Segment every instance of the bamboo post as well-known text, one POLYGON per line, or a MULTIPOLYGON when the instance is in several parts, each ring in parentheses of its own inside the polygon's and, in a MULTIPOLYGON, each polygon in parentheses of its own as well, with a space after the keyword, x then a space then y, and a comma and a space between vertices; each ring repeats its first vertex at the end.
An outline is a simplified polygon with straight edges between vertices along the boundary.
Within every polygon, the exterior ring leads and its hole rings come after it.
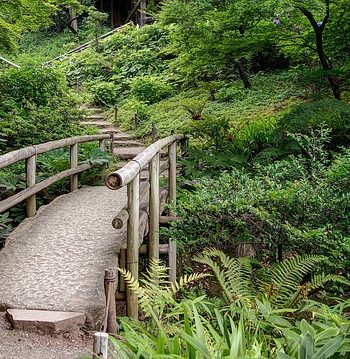
POLYGON ((104 139, 103 139, 99 141, 99 147, 101 151, 105 152, 106 148, 106 143, 104 139))
POLYGON ((159 259, 159 229, 160 207, 160 199, 159 195, 160 191, 160 187, 159 180, 160 173, 159 151, 149 163, 150 183, 149 215, 149 259, 159 259))
MULTIPOLYGON (((125 249, 121 249, 120 252, 120 262, 119 267, 122 269, 126 269, 127 253, 125 249)), ((125 292, 126 286, 125 281, 122 275, 120 275, 119 284, 119 291, 121 292, 125 292)))
POLYGON ((116 277, 114 269, 106 269, 105 272, 104 282, 106 301, 106 310, 107 314, 106 318, 106 324, 103 328, 109 333, 115 334, 118 333, 119 329, 116 319, 116 303, 115 299, 116 285, 116 277))
POLYGON ((114 148, 115 134, 116 133, 112 132, 110 134, 110 150, 111 156, 114 156, 114 148))
MULTIPOLYGON (((33 155, 26 160, 26 187, 29 188, 35 185, 36 183, 36 154, 33 155)), ((36 212, 36 194, 31 195, 27 200, 27 204, 26 208, 27 212, 27 217, 31 217, 35 216, 36 212)))
POLYGON ((170 239, 169 241, 168 252, 168 259, 169 277, 169 281, 173 283, 177 282, 176 281, 176 263, 177 259, 176 242, 170 239))
POLYGON ((93 359, 108 359, 108 337, 109 337, 107 333, 103 333, 99 332, 94 334, 93 353, 93 359))
POLYGON ((173 143, 169 145, 168 151, 169 169, 169 174, 168 178, 169 184, 169 203, 171 207, 169 209, 169 216, 175 216, 174 209, 174 208, 176 204, 176 150, 177 146, 176 142, 173 142, 173 143))
MULTIPOLYGON (((127 266, 128 270, 136 280, 138 277, 139 253, 139 179, 140 175, 138 173, 128 185, 127 187, 128 199, 128 207, 129 217, 127 229, 127 266)), ((137 294, 130 290, 130 288, 127 288, 127 315, 133 319, 138 320, 138 301, 137 294)))
MULTIPOLYGON (((72 170, 78 166, 78 143, 74 144, 70 147, 70 166, 72 170)), ((72 175, 70 181, 70 186, 71 192, 72 192, 78 189, 78 174, 74 174, 76 175, 72 175)))

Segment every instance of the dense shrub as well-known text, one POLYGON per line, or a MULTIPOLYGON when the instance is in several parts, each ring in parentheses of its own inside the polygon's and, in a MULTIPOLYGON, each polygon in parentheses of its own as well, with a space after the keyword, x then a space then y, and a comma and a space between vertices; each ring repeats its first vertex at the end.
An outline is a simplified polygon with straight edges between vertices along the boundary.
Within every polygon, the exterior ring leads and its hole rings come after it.
POLYGON ((150 104, 157 102, 165 98, 170 96, 173 91, 171 86, 167 83, 161 78, 156 76, 141 76, 143 77, 138 77, 133 80, 131 84, 131 94, 140 101, 144 101, 150 104))
POLYGON ((0 121, 1 137, 0 148, 5 151, 29 145, 72 136, 81 133, 81 129, 78 123, 81 113, 76 108, 76 102, 70 94, 63 76, 58 72, 50 68, 46 68, 32 67, 34 68, 13 69, 0 73, 0 121))
POLYGON ((92 92, 94 99, 94 103, 97 105, 113 105, 116 103, 117 99, 117 89, 114 83, 108 82, 98 82, 90 87, 90 91, 92 92))

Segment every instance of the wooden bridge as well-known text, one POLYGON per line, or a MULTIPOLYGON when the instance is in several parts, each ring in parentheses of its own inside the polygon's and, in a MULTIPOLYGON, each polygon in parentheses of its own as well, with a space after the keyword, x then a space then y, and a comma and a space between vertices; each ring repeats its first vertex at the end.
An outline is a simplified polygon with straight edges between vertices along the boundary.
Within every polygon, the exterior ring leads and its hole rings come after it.
MULTIPOLYGON (((176 200, 177 152, 177 143, 181 143, 183 151, 187 142, 183 135, 173 135, 155 142, 117 171, 109 174, 106 179, 107 186, 87 187, 78 189, 78 174, 91 168, 94 164, 87 163, 79 164, 79 143, 99 141, 100 148, 113 154, 115 150, 114 145, 113 134, 96 135, 75 137, 28 147, 0 156, 0 169, 21 161, 26 161, 26 189, 0 202, 0 213, 8 210, 21 202, 26 201, 27 218, 7 238, 5 246, 0 252, 0 308, 15 308, 20 309, 71 312, 84 314, 87 324, 94 329, 99 329, 104 317, 104 330, 108 329, 106 325, 107 318, 115 314, 115 297, 125 299, 127 303, 127 316, 138 318, 138 308, 137 297, 127 289, 123 281, 117 281, 117 296, 113 280, 115 268, 125 266, 137 279, 139 270, 139 253, 148 253, 150 258, 158 258, 160 252, 167 252, 172 246, 159 246, 159 226, 165 200, 171 205, 167 216, 173 216, 173 206, 176 200), (52 150, 70 147, 70 168, 36 184, 37 156, 52 150), (48 205, 37 210, 36 194, 58 181, 69 176, 71 193, 60 196, 48 205), (167 188, 160 189, 160 177, 163 173, 168 179, 167 188), (104 283, 105 269, 112 269, 112 273, 107 270, 107 292, 104 283), (144 172, 148 174, 142 181, 139 175, 144 172), (142 244, 148 234, 148 244, 142 244)), ((113 323, 109 323, 109 330, 113 329, 113 323)))

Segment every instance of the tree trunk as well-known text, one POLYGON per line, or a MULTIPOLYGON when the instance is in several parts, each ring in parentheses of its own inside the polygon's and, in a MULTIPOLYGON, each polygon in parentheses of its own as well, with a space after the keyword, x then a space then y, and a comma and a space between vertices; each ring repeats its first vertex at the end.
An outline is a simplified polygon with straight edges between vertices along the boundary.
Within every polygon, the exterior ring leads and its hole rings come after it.
POLYGON ((242 58, 234 63, 239 73, 239 75, 246 89, 251 89, 252 86, 250 81, 249 76, 247 72, 244 67, 242 58))
POLYGON ((70 22, 69 20, 70 26, 70 27, 74 33, 77 33, 78 31, 78 26, 77 17, 76 13, 74 9, 70 7, 69 10, 70 22))

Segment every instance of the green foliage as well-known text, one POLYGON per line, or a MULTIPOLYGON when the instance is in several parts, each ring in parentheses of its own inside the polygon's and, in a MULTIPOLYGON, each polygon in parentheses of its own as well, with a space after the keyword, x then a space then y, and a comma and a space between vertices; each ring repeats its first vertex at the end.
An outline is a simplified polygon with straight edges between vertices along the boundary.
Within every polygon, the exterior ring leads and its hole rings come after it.
POLYGON ((132 82, 131 85, 131 94, 137 99, 145 102, 151 104, 158 102, 163 99, 170 96, 173 92, 171 86, 165 82, 162 78, 154 76, 144 76, 140 77, 136 77, 132 82))
POLYGON ((52 140, 68 137, 81 133, 81 129, 78 122, 82 114, 75 108, 76 102, 70 95, 62 75, 58 72, 49 68, 30 67, 32 68, 15 69, 11 69, 0 74, 0 108, 2 148, 7 150, 45 142, 52 140))
MULTIPOLYGON (((348 351, 350 322, 343 312, 349 305, 346 301, 332 308, 315 301, 304 301, 305 305, 300 311, 278 306, 274 307, 265 295, 260 301, 252 292, 251 284, 248 279, 251 268, 245 260, 230 259, 221 252, 210 249, 200 257, 200 261, 209 265, 223 282, 224 287, 234 290, 228 298, 229 306, 217 299, 211 301, 204 295, 188 295, 178 293, 179 288, 195 279, 206 280, 201 274, 182 279, 179 283, 171 285, 166 282, 166 268, 153 261, 145 278, 139 282, 123 269, 121 273, 131 287, 136 292, 147 320, 139 322, 121 318, 121 334, 111 340, 115 349, 114 356, 120 358, 181 358, 188 359, 205 358, 209 359, 220 358, 306 358, 305 353, 316 358, 346 357, 348 351), (210 260, 217 256, 221 259, 219 264, 210 260), (221 264, 224 268, 221 272, 216 270, 221 264), (237 290, 243 296, 237 300, 237 290), (304 316, 308 319, 292 319, 304 316)), ((273 273, 277 277, 284 276, 293 280, 296 286, 300 284, 300 278, 306 274, 320 258, 312 257, 302 257, 282 263, 273 273), (287 272, 292 268, 292 273, 287 272)), ((288 291, 289 280, 281 291, 288 291)))
POLYGON ((90 90, 92 93, 94 97, 94 103, 97 105, 104 106, 109 105, 113 105, 116 103, 116 99, 117 93, 116 87, 113 83, 107 82, 99 82, 91 86, 90 90))

